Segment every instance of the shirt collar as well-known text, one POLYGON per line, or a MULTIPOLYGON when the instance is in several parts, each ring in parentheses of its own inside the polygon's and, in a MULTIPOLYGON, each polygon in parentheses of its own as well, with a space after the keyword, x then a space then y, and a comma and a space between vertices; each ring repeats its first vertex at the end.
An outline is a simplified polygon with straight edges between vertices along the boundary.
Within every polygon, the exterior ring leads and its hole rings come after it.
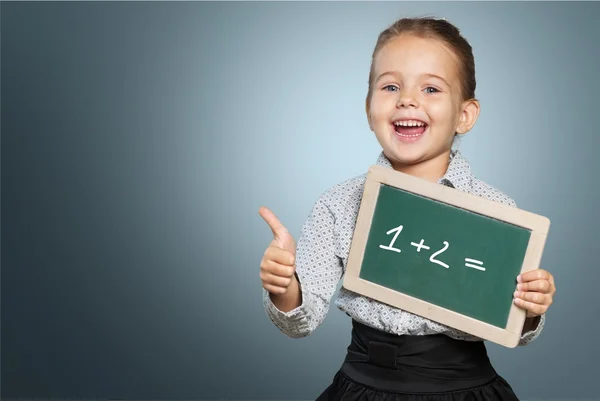
MULTIPOLYGON (((458 150, 452 150, 450 156, 450 162, 447 170, 443 177, 438 182, 438 183, 449 186, 467 193, 471 193, 471 182, 472 178, 470 165, 458 150)), ((376 164, 389 168, 393 168, 389 160, 382 151, 379 155, 376 164)))

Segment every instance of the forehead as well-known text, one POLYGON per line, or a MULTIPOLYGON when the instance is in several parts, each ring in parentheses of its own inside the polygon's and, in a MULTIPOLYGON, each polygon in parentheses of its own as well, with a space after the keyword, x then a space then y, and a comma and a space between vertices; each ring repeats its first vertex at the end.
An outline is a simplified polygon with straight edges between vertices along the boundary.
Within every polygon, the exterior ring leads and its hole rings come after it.
POLYGON ((413 35, 403 34, 389 41, 377 54, 374 61, 374 67, 375 77, 382 73, 391 71, 398 72, 403 75, 414 75, 429 74, 440 75, 448 81, 459 79, 458 59, 449 47, 441 40, 429 38, 423 38, 413 35))

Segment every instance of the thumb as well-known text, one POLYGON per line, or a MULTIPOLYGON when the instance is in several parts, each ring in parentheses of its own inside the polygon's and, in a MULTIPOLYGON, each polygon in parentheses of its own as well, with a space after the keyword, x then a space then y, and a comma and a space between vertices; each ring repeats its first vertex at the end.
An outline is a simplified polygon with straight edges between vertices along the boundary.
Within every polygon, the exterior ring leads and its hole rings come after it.
POLYGON ((259 214, 265 221, 269 226, 273 234, 273 238, 278 244, 282 248, 291 251, 295 253, 295 242, 293 238, 287 229, 279 220, 273 212, 269 209, 263 206, 259 210, 259 214))

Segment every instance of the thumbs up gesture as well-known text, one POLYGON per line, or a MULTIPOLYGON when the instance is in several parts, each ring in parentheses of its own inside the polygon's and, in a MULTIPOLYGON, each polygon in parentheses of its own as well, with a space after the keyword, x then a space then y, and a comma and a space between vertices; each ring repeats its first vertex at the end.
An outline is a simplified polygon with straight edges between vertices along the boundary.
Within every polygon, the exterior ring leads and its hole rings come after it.
MULTIPOLYGON (((259 214, 269 226, 273 234, 273 239, 264 253, 260 266, 260 277, 264 288, 271 294, 277 296, 283 296, 291 301, 293 298, 297 298, 299 291, 298 283, 294 274, 295 270, 296 243, 293 237, 278 219, 271 210, 262 206, 259 210, 259 214)), ((292 301, 295 305, 297 302, 292 301)))

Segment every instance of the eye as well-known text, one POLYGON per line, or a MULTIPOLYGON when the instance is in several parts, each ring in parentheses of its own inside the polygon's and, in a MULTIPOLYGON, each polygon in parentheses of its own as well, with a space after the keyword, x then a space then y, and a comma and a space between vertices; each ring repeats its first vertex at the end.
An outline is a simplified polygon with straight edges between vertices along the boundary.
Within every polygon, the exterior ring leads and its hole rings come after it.
POLYGON ((426 89, 425 87, 425 92, 428 93, 433 93, 440 92, 437 88, 431 87, 427 87, 426 89))
POLYGON ((390 84, 391 85, 387 85, 382 88, 385 91, 394 91, 398 90, 398 87, 394 85, 390 84))

